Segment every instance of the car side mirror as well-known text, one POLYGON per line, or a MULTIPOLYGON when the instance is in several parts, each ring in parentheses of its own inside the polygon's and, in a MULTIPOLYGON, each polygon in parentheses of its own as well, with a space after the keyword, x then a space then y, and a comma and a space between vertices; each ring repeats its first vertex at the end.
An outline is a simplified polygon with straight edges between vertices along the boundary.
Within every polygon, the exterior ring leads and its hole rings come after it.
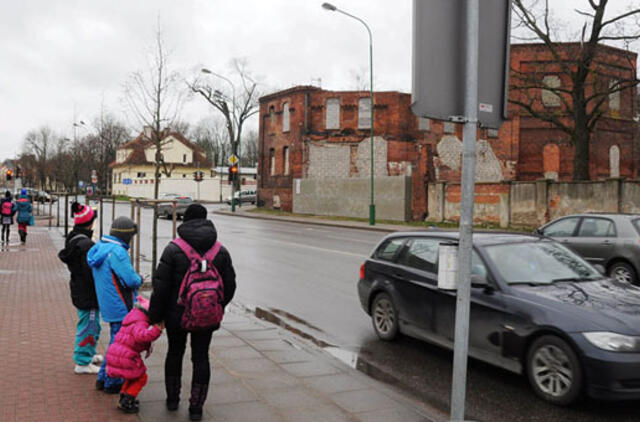
POLYGON ((545 234, 543 232, 542 229, 538 228, 537 228, 534 230, 534 234, 541 236, 545 234))
POLYGON ((606 270, 604 266, 600 264, 596 264, 592 266, 602 275, 606 275, 606 270))
POLYGON ((487 276, 479 275, 471 275, 471 286, 474 287, 481 288, 485 288, 490 287, 490 285, 486 277, 487 276))

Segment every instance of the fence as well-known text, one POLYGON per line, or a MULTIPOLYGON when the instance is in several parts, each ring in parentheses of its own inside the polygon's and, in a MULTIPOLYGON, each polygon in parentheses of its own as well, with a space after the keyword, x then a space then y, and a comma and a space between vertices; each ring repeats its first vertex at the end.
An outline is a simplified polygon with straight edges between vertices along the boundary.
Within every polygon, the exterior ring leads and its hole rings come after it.
MULTIPOLYGON (((476 184, 474 212, 474 221, 478 223, 494 223, 504 227, 514 226, 535 227, 561 216, 569 214, 587 212, 640 213, 640 180, 609 179, 604 181, 570 182, 554 182, 546 179, 534 182, 512 182, 476 184)), ((447 221, 459 221, 460 193, 460 183, 436 183, 428 185, 428 221, 438 222, 447 221)))

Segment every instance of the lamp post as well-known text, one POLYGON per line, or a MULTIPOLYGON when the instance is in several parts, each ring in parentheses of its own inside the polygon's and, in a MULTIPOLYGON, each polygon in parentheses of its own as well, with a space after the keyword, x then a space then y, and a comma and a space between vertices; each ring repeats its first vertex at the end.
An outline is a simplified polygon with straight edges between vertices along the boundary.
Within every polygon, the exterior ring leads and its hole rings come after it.
MULTIPOLYGON (((236 100, 235 87, 231 80, 224 76, 214 72, 206 68, 202 68, 201 71, 203 73, 212 75, 224 80, 230 85, 232 92, 232 109, 229 123, 234 134, 236 133, 234 126, 235 113, 236 107, 236 100)), ((230 139, 232 147, 232 153, 238 156, 238 174, 237 176, 240 180, 240 162, 241 164, 240 155, 240 139, 238 139, 237 145, 234 141, 234 139, 230 139)), ((232 184, 231 207, 231 211, 235 213, 235 180, 232 184)), ((224 97, 219 90, 214 91, 214 95, 218 96, 222 98, 224 97)))
POLYGON ((369 217, 369 224, 373 226, 375 222, 374 182, 374 100, 373 77, 373 63, 372 56, 373 52, 372 43, 372 33, 365 21, 358 17, 339 9, 335 6, 329 3, 323 3, 322 6, 326 10, 340 13, 354 19, 363 24, 367 31, 369 38, 370 86, 370 158, 370 194, 369 217))

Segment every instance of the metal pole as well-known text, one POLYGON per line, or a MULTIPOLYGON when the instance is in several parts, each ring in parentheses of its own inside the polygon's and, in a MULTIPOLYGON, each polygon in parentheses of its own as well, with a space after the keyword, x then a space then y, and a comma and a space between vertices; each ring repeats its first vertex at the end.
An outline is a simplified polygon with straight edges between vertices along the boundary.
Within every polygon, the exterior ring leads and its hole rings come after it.
POLYGON ((66 237, 68 233, 68 209, 69 211, 68 203, 68 199, 69 195, 67 192, 65 195, 65 216, 64 220, 65 230, 64 232, 66 237))
POLYGON ((48 217, 49 222, 48 227, 51 228, 52 226, 52 213, 53 205, 53 201, 52 198, 49 204, 49 219, 48 217))
POLYGON ((151 275, 152 281, 155 274, 157 258, 157 235, 158 237, 157 222, 158 216, 157 201, 153 201, 153 225, 154 230, 153 230, 155 238, 152 242, 152 264, 151 275))
POLYGON ((176 210, 177 206, 177 201, 173 201, 172 204, 172 239, 176 239, 177 223, 177 214, 176 210))
POLYGON ((100 238, 102 238, 103 234, 103 217, 104 210, 103 201, 103 197, 101 194, 99 201, 100 201, 99 205, 100 221, 100 229, 99 227, 100 238))
POLYGON ((60 227, 60 198, 58 194, 57 199, 57 208, 56 223, 56 227, 60 227))
MULTIPOLYGON (((130 200, 131 208, 131 215, 130 217, 132 221, 134 220, 135 216, 135 212, 136 200, 130 200)), ((130 246, 130 258, 132 261, 133 263, 134 257, 134 243, 132 242, 130 246)), ((140 237, 139 235, 138 238, 140 237)))
POLYGON ((375 223, 375 214, 374 189, 374 100, 373 77, 373 61, 372 56, 373 52, 372 45, 372 36, 370 30, 368 30, 370 39, 369 51, 370 53, 370 106, 371 122, 370 133, 371 137, 370 142, 370 176, 371 174, 370 187, 371 190, 370 197, 369 224, 373 226, 375 223))
POLYGON ((115 219, 116 203, 116 197, 114 194, 112 197, 112 223, 115 219))
POLYGON ((467 370, 470 309, 470 280, 472 251, 474 191, 475 187, 475 157, 477 130, 478 85, 478 42, 479 20, 479 0, 467 0, 466 4, 465 69, 465 122, 463 132, 462 192, 461 199, 460 237, 458 257, 457 291, 455 329, 454 355, 451 400, 451 421, 463 421, 465 413, 466 380, 467 370))
POLYGON ((140 250, 141 228, 141 206, 138 205, 137 210, 137 214, 136 218, 138 229, 138 233, 136 237, 136 243, 135 264, 135 269, 138 274, 140 271, 140 250))

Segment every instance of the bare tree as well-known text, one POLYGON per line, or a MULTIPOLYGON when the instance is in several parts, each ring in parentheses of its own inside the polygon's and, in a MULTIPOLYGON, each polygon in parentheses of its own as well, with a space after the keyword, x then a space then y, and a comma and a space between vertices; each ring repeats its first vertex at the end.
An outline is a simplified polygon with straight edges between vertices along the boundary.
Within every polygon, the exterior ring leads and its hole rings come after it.
POLYGON ((94 147, 90 148, 95 154, 95 167, 101 189, 103 194, 110 190, 111 182, 111 174, 109 166, 115 159, 117 148, 126 141, 129 136, 126 126, 111 114, 106 112, 102 106, 100 115, 94 120, 95 134, 90 137, 89 141, 94 147))
POLYGON ((43 126, 38 129, 28 132, 25 138, 24 148, 24 152, 33 156, 35 160, 35 179, 39 184, 38 188, 45 189, 48 176, 48 161, 54 141, 55 134, 53 132, 48 126, 43 126))
POLYGON ((150 128, 150 137, 144 140, 151 143, 155 146, 154 199, 158 198, 161 171, 169 178, 173 169, 165 163, 162 151, 162 146, 164 129, 171 126, 176 122, 182 107, 183 101, 182 91, 178 89, 179 74, 170 70, 169 54, 165 46, 163 35, 159 23, 155 33, 153 51, 147 56, 147 65, 145 70, 133 72, 125 86, 125 99, 131 111, 140 124, 150 128))
MULTIPOLYGON (((578 180, 589 180, 589 147, 592 133, 607 112, 607 102, 610 97, 635 87, 639 82, 635 73, 621 71, 619 64, 608 62, 598 44, 606 42, 621 42, 628 48, 630 43, 640 38, 640 32, 637 19, 640 13, 640 8, 633 8, 616 16, 605 18, 609 0, 587 0, 586 10, 575 9, 580 18, 586 20, 579 37, 580 43, 560 44, 561 30, 553 23, 548 0, 512 0, 514 16, 516 39, 535 40, 543 43, 553 58, 550 64, 533 64, 527 70, 511 69, 511 94, 509 101, 527 114, 549 123, 569 137, 574 145, 574 160, 573 179, 578 180), (541 97, 546 94, 556 102, 556 107, 544 107, 541 97), (558 82, 551 83, 545 76, 551 71, 559 77, 558 82), (569 84, 559 82, 568 80, 569 84)), ((630 53, 627 57, 629 69, 636 69, 630 53)))
POLYGON ((224 120, 220 118, 211 118, 202 120, 190 131, 189 136, 194 142, 197 145, 204 149, 208 160, 215 166, 222 166, 226 156, 230 153, 231 149, 228 139, 228 134, 226 128, 226 124, 224 120))
POLYGON ((250 130, 244 140, 244 147, 242 151, 243 156, 242 159, 246 166, 252 167, 256 167, 258 162, 259 155, 258 154, 258 133, 254 130, 250 130))
MULTIPOLYGON (((251 76, 248 70, 246 61, 238 59, 233 59, 232 64, 234 71, 234 78, 240 82, 234 85, 227 77, 204 78, 200 74, 187 84, 193 92, 200 95, 222 115, 225 121, 232 152, 237 155, 241 140, 244 125, 248 119, 259 111, 258 99, 260 95, 257 89, 258 84, 251 76), (227 88, 225 80, 233 87, 230 93, 227 88)), ((241 183, 238 179, 237 184, 241 183)))

